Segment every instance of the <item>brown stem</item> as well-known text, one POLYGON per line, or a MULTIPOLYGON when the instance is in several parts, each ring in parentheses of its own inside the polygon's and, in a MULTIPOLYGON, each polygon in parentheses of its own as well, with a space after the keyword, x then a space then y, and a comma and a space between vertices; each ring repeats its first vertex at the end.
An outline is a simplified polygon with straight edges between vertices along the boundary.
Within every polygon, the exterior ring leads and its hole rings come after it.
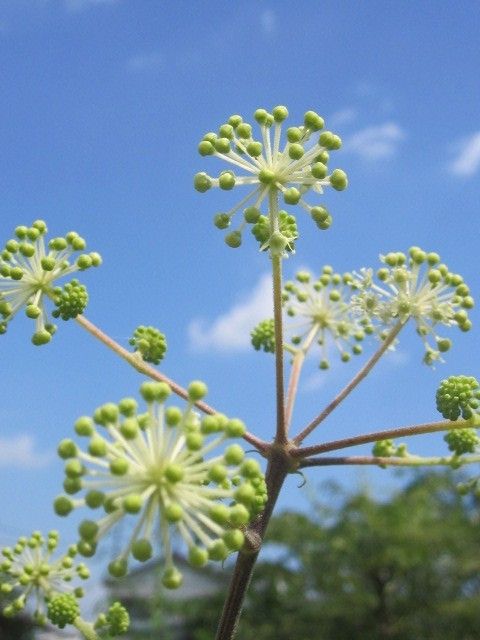
POLYGON ((344 388, 315 419, 310 422, 293 440, 294 444, 299 444, 322 422, 329 416, 332 412, 358 385, 368 374, 393 342, 404 325, 402 322, 398 322, 392 329, 383 341, 381 346, 349 383, 344 388))
POLYGON ((255 521, 247 528, 246 537, 250 544, 250 548, 238 554, 236 564, 233 572, 216 635, 214 640, 232 640, 236 633, 245 597, 260 550, 263 539, 276 502, 289 468, 287 456, 280 449, 272 448, 266 475, 268 499, 265 509, 255 521))
POLYGON ((293 360, 287 394, 287 398, 285 414, 285 422, 287 433, 290 425, 300 376, 306 355, 318 331, 318 325, 314 325, 307 336, 301 348, 296 353, 293 360))
POLYGON ((446 421, 434 422, 396 428, 364 434, 343 439, 312 446, 293 449, 290 454, 294 457, 306 458, 314 455, 378 441, 398 437, 405 437, 423 434, 464 428, 473 426, 471 420, 459 420, 455 422, 447 420, 446 421))
MULTIPOLYGON (((84 329, 127 362, 140 373, 145 375, 156 381, 167 383, 175 394, 188 401, 188 391, 172 380, 164 374, 160 372, 138 357, 138 354, 130 352, 115 341, 96 326, 83 315, 77 315, 76 320, 84 329)), ((263 454, 267 452, 270 445, 247 431, 244 436, 244 439, 251 444, 263 454)), ((196 401, 195 406, 201 411, 210 415, 217 413, 215 409, 202 401, 196 401)))
MULTIPOLYGON (((452 456, 440 457, 423 457, 417 456, 395 457, 357 456, 340 456, 336 457, 314 457, 305 459, 300 462, 300 468, 324 466, 351 465, 376 465, 384 467, 389 466, 450 466, 452 463, 452 456)), ((478 462, 480 459, 478 455, 454 460, 463 465, 478 462)))

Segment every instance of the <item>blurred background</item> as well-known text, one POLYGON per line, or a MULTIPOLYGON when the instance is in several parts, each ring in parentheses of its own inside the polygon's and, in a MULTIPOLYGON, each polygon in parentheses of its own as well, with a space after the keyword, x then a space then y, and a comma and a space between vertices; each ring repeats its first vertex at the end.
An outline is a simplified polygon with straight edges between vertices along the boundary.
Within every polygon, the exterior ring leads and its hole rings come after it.
MULTIPOLYGON (((250 328, 270 313, 268 259, 248 236, 239 250, 230 249, 212 223, 214 214, 237 203, 239 193, 194 192, 191 176, 202 170, 215 174, 225 167, 196 151, 200 138, 237 112, 249 120, 257 107, 289 106, 291 125, 300 123, 307 108, 318 111, 345 142, 334 161, 349 174, 350 186, 344 193, 328 191, 322 199, 334 217, 332 229, 321 233, 306 216, 299 216, 298 252, 284 263, 287 278, 303 267, 318 272, 325 263, 341 271, 378 265, 378 254, 419 246, 438 253, 477 293, 480 183, 480 84, 478 78, 480 7, 476 0, 451 2, 329 1, 299 0, 293 3, 258 0, 160 3, 151 0, 0 0, 0 237, 7 241, 15 226, 44 218, 54 236, 75 228, 104 259, 102 269, 84 274, 91 298, 86 315, 124 346, 137 324, 154 324, 165 332, 170 346, 161 370, 184 384, 200 377, 210 386, 209 403, 228 414, 239 416, 261 437, 270 438, 274 417, 273 358, 249 347, 250 328)), ((73 323, 63 323, 51 344, 40 349, 30 345, 31 321, 19 316, 0 340, 1 403, 0 408, 0 545, 36 529, 60 528, 64 541, 74 541, 80 513, 60 522, 50 505, 62 488, 62 465, 54 453, 59 440, 71 434, 74 420, 104 402, 135 394, 142 379, 73 323)), ((387 354, 365 383, 322 426, 315 439, 332 439, 356 433, 437 419, 434 396, 440 380, 451 374, 478 375, 478 333, 447 332, 454 343, 446 361, 432 369, 422 364, 423 346, 412 328, 406 329, 395 352, 387 354)), ((278 626, 266 620, 265 637, 282 637, 293 589, 307 608, 320 638, 342 637, 339 628, 351 629, 347 637, 372 637, 368 618, 382 603, 383 594, 372 595, 352 576, 352 583, 334 583, 334 569, 309 560, 293 539, 281 540, 282 521, 271 533, 276 544, 258 571, 258 609, 246 615, 245 635, 272 598, 279 611, 278 626), (360 598, 349 608, 341 598, 331 604, 314 571, 331 572, 330 589, 360 598), (340 620, 326 610, 352 616, 340 620)), ((299 536, 312 535, 312 557, 335 559, 334 533, 349 540, 345 522, 374 515, 362 531, 388 530, 382 505, 398 505, 397 492, 413 482, 437 482, 388 470, 309 469, 303 489, 297 475, 288 480, 278 508, 299 536), (323 488, 326 481, 339 483, 346 496, 344 505, 323 488), (328 519, 312 502, 335 508, 328 519)), ((413 578, 416 587, 398 586, 405 599, 389 603, 382 637, 450 637, 441 633, 428 636, 426 620, 440 624, 439 610, 459 611, 473 603, 477 565, 450 586, 464 604, 439 605, 456 599, 439 593, 435 613, 426 606, 413 627, 402 627, 408 602, 417 602, 439 579, 422 555, 427 574, 413 578)), ((317 356, 307 362, 294 416, 294 431, 303 427, 353 375, 374 347, 347 365, 336 361, 327 373, 319 371, 317 356)), ((406 541, 437 532, 430 523, 411 518, 414 506, 398 511, 392 535, 406 525, 416 528, 400 536, 406 541)), ((91 604, 106 592, 102 569, 118 541, 112 540, 101 548, 91 604)), ((447 452, 441 436, 425 436, 409 445, 412 452, 429 455, 447 452)), ((446 490, 465 522, 475 522, 477 505, 455 502, 452 478, 446 490)), ((467 613, 461 613, 451 638, 473 638, 467 613)), ((475 526, 470 543, 461 549, 474 562, 475 526)), ((366 560, 353 540, 347 557, 366 560)), ((439 519, 445 524, 449 500, 430 509, 446 508, 439 519)), ((398 553, 416 558, 410 547, 398 553)), ((227 570, 211 580, 226 580, 227 570)))

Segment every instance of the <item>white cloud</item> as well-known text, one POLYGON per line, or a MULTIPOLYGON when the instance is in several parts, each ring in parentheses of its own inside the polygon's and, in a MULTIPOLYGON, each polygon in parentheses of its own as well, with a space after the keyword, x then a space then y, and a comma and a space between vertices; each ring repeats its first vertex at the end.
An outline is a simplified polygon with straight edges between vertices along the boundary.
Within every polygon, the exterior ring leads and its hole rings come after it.
POLYGON ((352 107, 348 107, 337 111, 330 116, 327 121, 329 128, 335 128, 339 126, 348 124, 356 120, 358 113, 357 109, 352 107))
POLYGON ((386 159, 391 157, 396 154, 399 145, 405 137, 405 134, 401 127, 395 122, 388 122, 383 124, 364 128, 358 131, 345 139, 343 147, 345 150, 359 155, 363 158, 374 160, 386 159))
POLYGON ((211 349, 224 352, 235 352, 248 350, 250 343, 250 332, 258 322, 273 315, 272 306, 272 291, 271 277, 265 273, 260 279, 253 291, 239 303, 235 305, 228 311, 211 322, 207 322, 203 319, 196 319, 192 321, 188 329, 189 338, 192 348, 198 351, 205 351, 211 349))
POLYGON ((152 71, 159 69, 163 64, 164 59, 162 54, 156 50, 151 52, 145 53, 135 55, 128 59, 127 64, 127 70, 135 72, 152 71))
POLYGON ((480 131, 479 131, 464 139, 458 146, 458 152, 457 156, 452 162, 449 167, 451 173, 459 176, 470 177, 480 169, 480 131))
POLYGON ((46 466, 53 457, 49 454, 35 451, 35 444, 33 438, 25 433, 20 435, 9 437, 0 437, 0 468, 40 468, 46 466))
POLYGON ((119 2, 119 0, 65 0, 65 5, 68 10, 73 11, 79 11, 91 7, 96 6, 107 5, 111 5, 115 4, 119 2))
POLYGON ((276 32, 277 28, 277 19, 276 15, 274 11, 270 9, 265 9, 260 16, 260 22, 262 30, 267 36, 272 36, 276 32))

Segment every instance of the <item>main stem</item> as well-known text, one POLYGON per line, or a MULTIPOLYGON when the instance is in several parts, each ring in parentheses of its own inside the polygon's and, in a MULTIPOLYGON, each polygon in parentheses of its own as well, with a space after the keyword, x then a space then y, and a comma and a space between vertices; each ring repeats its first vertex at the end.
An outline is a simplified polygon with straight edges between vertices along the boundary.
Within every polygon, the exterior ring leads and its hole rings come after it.
MULTIPOLYGON (((282 256, 274 252, 271 257, 272 263, 275 340, 276 417, 276 431, 274 442, 269 448, 268 454, 269 460, 265 476, 267 488, 268 498, 264 511, 247 527, 246 536, 248 549, 239 552, 217 631, 216 640, 231 640, 235 636, 244 602, 265 533, 284 480, 290 469, 290 461, 288 453, 288 437, 285 413, 283 346, 282 297, 282 256)), ((272 189, 269 194, 269 213, 271 234, 278 232, 278 193, 272 189)))
MULTIPOLYGON (((274 322, 275 344, 275 367, 276 389, 276 414, 277 412, 275 442, 284 444, 288 441, 287 434, 285 415, 284 372, 283 355, 283 329, 282 306, 282 256, 276 253, 271 255, 272 265, 274 322)), ((270 223, 271 233, 278 231, 278 196, 276 191, 271 190, 269 195, 270 215, 270 223)))
POLYGON ((313 421, 293 439, 293 442, 298 445, 322 422, 330 415, 333 411, 358 385, 369 373, 382 356, 392 344, 405 324, 399 321, 391 330, 383 341, 380 347, 346 386, 313 421))
POLYGON ((289 471, 288 458, 283 454, 281 449, 272 449, 265 476, 268 494, 268 500, 264 510, 253 523, 248 526, 246 533, 247 544, 248 548, 239 552, 230 583, 216 635, 214 640, 232 640, 236 633, 245 598, 266 530, 279 494, 286 476, 289 471))

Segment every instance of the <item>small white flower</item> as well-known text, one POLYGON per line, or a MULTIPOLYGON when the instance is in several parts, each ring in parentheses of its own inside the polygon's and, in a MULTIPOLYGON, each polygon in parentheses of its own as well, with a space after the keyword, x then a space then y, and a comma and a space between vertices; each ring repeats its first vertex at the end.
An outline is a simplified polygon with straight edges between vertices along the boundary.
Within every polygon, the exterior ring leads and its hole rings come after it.
POLYGON ((252 232, 261 243, 261 248, 280 252, 293 250, 293 241, 297 236, 295 218, 278 210, 278 195, 282 196, 286 205, 300 205, 313 219, 321 229, 327 229, 331 225, 332 217, 324 206, 310 206, 303 197, 310 191, 321 195, 325 187, 330 186, 337 190, 344 190, 348 183, 346 175, 341 169, 328 170, 329 152, 341 148, 341 138, 329 131, 320 132, 324 126, 324 120, 313 111, 306 112, 302 126, 287 128, 286 140, 282 145, 282 125, 288 116, 288 110, 282 106, 276 106, 270 114, 264 109, 258 109, 253 116, 260 127, 260 139, 254 139, 251 125, 243 121, 241 116, 235 115, 219 128, 218 134, 213 132, 206 134, 199 145, 199 153, 203 156, 215 156, 230 164, 236 170, 241 170, 244 175, 236 175, 233 170, 223 171, 216 179, 203 172, 196 174, 194 184, 197 191, 204 192, 213 187, 230 190, 239 185, 250 187, 249 193, 228 212, 216 214, 214 221, 216 226, 221 229, 228 228, 235 213, 244 207, 244 220, 238 229, 228 234, 225 239, 228 245, 234 248, 240 246, 245 225, 253 224, 252 232), (261 215, 261 205, 268 198, 268 211, 266 216, 261 215), (318 140, 312 144, 311 139, 318 132, 318 140))
POLYGON ((18 540, 15 546, 2 549, 3 559, 0 559, 0 597, 12 596, 13 600, 3 608, 3 615, 10 617, 15 615, 24 609, 28 600, 32 600, 35 608, 34 613, 35 621, 41 624, 46 622, 46 603, 53 595, 61 593, 71 593, 77 597, 82 597, 83 589, 73 587, 71 583, 76 576, 86 580, 89 576, 88 568, 83 564, 74 565, 73 558, 78 554, 75 546, 70 547, 67 554, 53 560, 52 555, 57 547, 59 538, 57 532, 51 530, 46 539, 38 532, 34 532, 30 538, 23 537, 18 540))
POLYGON ((291 340, 294 345, 303 345, 307 339, 310 344, 315 341, 320 345, 322 352, 320 368, 325 369, 329 368, 328 354, 329 346, 333 345, 338 351, 343 362, 349 362, 351 354, 358 355, 362 352, 361 343, 366 335, 373 333, 373 327, 368 319, 360 319, 354 312, 351 305, 352 279, 351 273, 342 275, 333 272, 332 266, 325 266, 317 280, 313 278, 308 272, 304 271, 296 273, 296 282, 286 282, 283 298, 287 314, 295 318, 296 322, 285 322, 286 332, 291 334, 291 340))
POLYGON ((111 403, 99 408, 92 418, 80 418, 75 425, 77 434, 90 437, 88 452, 81 451, 72 440, 63 440, 59 447, 59 455, 67 460, 64 489, 71 494, 86 490, 85 498, 75 500, 62 495, 54 502, 58 515, 66 515, 75 507, 88 506, 93 509, 103 508, 106 514, 97 521, 84 520, 79 527, 81 540, 78 545, 80 553, 89 556, 95 553, 97 542, 124 517, 130 514, 138 517, 130 540, 120 555, 109 566, 110 574, 119 577, 126 573, 129 554, 141 562, 152 557, 154 540, 160 540, 165 560, 164 585, 172 589, 181 585, 182 577, 174 565, 171 532, 177 533, 187 546, 189 560, 195 566, 202 566, 209 560, 224 560, 230 551, 240 550, 244 542, 243 527, 263 508, 266 497, 265 481, 256 460, 245 459, 241 445, 232 444, 214 457, 208 458, 208 454, 232 438, 242 437, 246 427, 240 420, 227 418, 219 414, 201 419, 193 409, 193 403, 205 395, 207 386, 198 381, 189 385, 189 403, 184 411, 172 406, 165 408, 164 403, 171 390, 165 383, 146 383, 140 388, 148 409, 144 414, 138 414, 136 401, 132 398, 123 399, 118 405, 111 403))
POLYGON ((68 232, 65 237, 51 239, 47 248, 44 237, 48 228, 43 220, 36 220, 31 227, 18 226, 15 231, 16 238, 8 240, 0 256, 0 334, 4 334, 9 323, 22 307, 27 316, 35 321, 35 332, 32 338, 33 344, 40 345, 48 343, 57 328, 49 319, 45 303, 45 298, 50 298, 56 307, 52 315, 66 320, 82 313, 88 301, 88 295, 85 287, 76 280, 69 281, 63 288, 53 286, 57 279, 101 264, 101 256, 97 253, 85 253, 78 256, 75 262, 69 262, 73 253, 85 250, 86 242, 75 232, 68 232))
POLYGON ((379 283, 375 282, 373 271, 369 269, 362 269, 358 274, 354 274, 354 285, 359 291, 352 301, 361 316, 388 326, 399 321, 404 323, 411 319, 416 323, 417 332, 421 337, 426 350, 424 360, 428 365, 442 358, 440 354, 449 350, 451 346, 451 341, 437 334, 438 326, 457 326, 463 331, 467 331, 472 327, 467 311, 475 306, 468 287, 460 275, 452 273, 446 265, 440 262, 440 256, 436 253, 428 253, 417 247, 411 247, 408 256, 402 253, 390 253, 379 258, 385 265, 376 272, 379 283), (433 338, 435 346, 428 339, 433 338))

